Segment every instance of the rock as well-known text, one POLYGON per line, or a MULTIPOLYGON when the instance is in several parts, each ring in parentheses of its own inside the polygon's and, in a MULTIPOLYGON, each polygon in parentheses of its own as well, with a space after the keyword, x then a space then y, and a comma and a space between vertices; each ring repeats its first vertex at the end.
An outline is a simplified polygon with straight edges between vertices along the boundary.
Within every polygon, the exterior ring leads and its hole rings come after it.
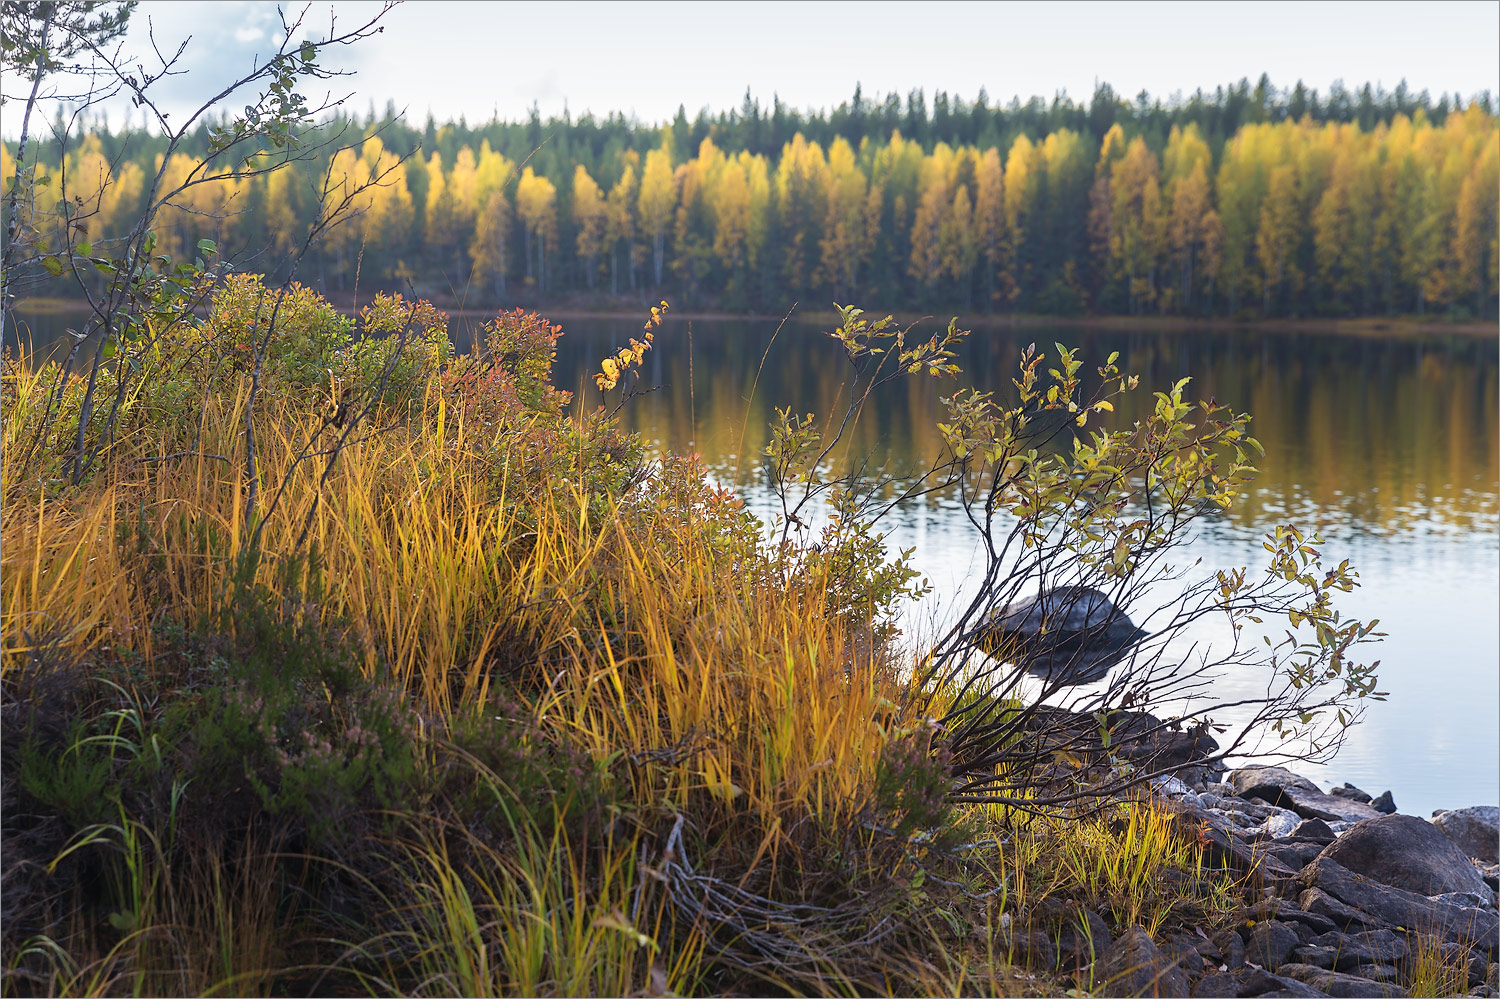
POLYGON ((1333 921, 1322 915, 1303 911, 1291 902, 1278 898, 1264 900, 1244 910, 1244 919, 1249 920, 1261 921, 1274 919, 1283 922, 1304 925, 1311 931, 1307 938, 1331 931, 1336 927, 1333 921))
POLYGON ((1467 985, 1474 986, 1485 984, 1488 964, 1483 954, 1458 944, 1444 943, 1439 946, 1439 953, 1444 964, 1448 966, 1467 966, 1467 985))
POLYGON ((1280 793, 1291 788, 1314 792, 1319 790, 1314 782, 1281 767, 1249 767, 1231 771, 1228 775, 1227 782, 1236 795, 1244 798, 1257 797, 1273 802, 1280 793))
POLYGON ((1405 990, 1393 985, 1370 981, 1356 976, 1319 968, 1309 965, 1292 963, 1284 965, 1277 969, 1279 975, 1297 980, 1313 987, 1330 996, 1352 999, 1396 999, 1409 995, 1405 990))
POLYGON ((1333 970, 1348 971, 1362 964, 1394 965, 1406 959, 1409 949, 1404 938, 1389 930, 1376 929, 1360 933, 1348 934, 1335 931, 1323 934, 1311 940, 1309 946, 1330 949, 1334 955, 1334 963, 1328 966, 1333 970))
POLYGON ((1285 865, 1294 869, 1299 869, 1320 855, 1326 844, 1315 842, 1274 842, 1266 844, 1263 848, 1267 854, 1274 857, 1285 865))
POLYGON ((1464 853, 1433 824, 1414 816, 1395 814, 1359 822, 1324 850, 1322 856, 1336 862, 1351 871, 1390 886, 1425 896, 1454 892, 1488 893, 1487 886, 1464 853))
POLYGON ((1310 780, 1279 767, 1258 767, 1233 771, 1230 775, 1231 786, 1243 797, 1255 797, 1293 811, 1304 818, 1313 819, 1352 821, 1357 822, 1380 814, 1370 806, 1351 799, 1325 794, 1310 780))
POLYGON ((1293 838, 1326 844, 1333 842, 1337 839, 1337 835, 1327 822, 1321 819, 1314 818, 1303 821, 1292 833, 1293 838))
POLYGON ((1197 978, 1204 971, 1206 963, 1204 956, 1200 951, 1200 944, 1217 951, 1210 942, 1186 933, 1177 933, 1169 937, 1160 947, 1163 953, 1178 967, 1188 974, 1189 978, 1197 978))
POLYGON ((1298 963, 1306 964, 1330 970, 1335 969, 1339 951, 1335 948, 1311 944, 1305 944, 1294 949, 1291 956, 1298 963))
POLYGON ((1286 923, 1273 920, 1254 924, 1246 936, 1246 961, 1267 968, 1276 968, 1288 959, 1293 949, 1301 943, 1300 937, 1292 927, 1286 923))
POLYGON ((1190 990, 1187 977, 1164 956, 1141 927, 1129 928, 1095 963, 1094 982, 1103 986, 1106 994, 1124 996, 1189 996, 1190 990))
POLYGON ((1379 921, 1372 916, 1346 905, 1318 888, 1312 888, 1301 892, 1298 898, 1299 907, 1308 913, 1323 916, 1333 923, 1336 928, 1355 929, 1362 927, 1378 927, 1379 921))
POLYGON ((1394 983, 1400 975, 1395 965, 1373 964, 1360 964, 1349 972, 1357 977, 1376 982, 1394 983))
POLYGON ((1235 970, 1241 968, 1245 965, 1245 947, 1242 939, 1234 930, 1223 930, 1213 935, 1211 939, 1222 955, 1221 964, 1228 970, 1235 970))
POLYGON ((1257 967, 1250 967, 1239 974, 1240 984, 1240 996, 1248 997, 1289 996, 1316 997, 1327 996, 1324 992, 1290 978, 1278 975, 1257 967))
POLYGON ((1329 794, 1335 796, 1342 797, 1362 803, 1368 804, 1373 800, 1372 796, 1355 786, 1346 782, 1342 787, 1330 789, 1329 794))
POLYGON ((1195 985, 1191 994, 1196 999, 1229 999, 1240 996, 1240 980, 1238 976, 1225 972, 1215 972, 1205 976, 1195 985))
POLYGON ((1253 837, 1267 837, 1277 839, 1288 838, 1303 820, 1297 812, 1291 810, 1278 808, 1275 812, 1258 825, 1250 830, 1248 834, 1253 837))
POLYGON ((1468 856, 1488 864, 1500 864, 1500 806, 1473 806, 1467 808, 1452 810, 1440 810, 1434 813, 1432 822, 1468 856))
POLYGON ((1491 911, 1496 909, 1495 899, 1492 893, 1488 892, 1482 894, 1471 892, 1455 892, 1451 893, 1444 893, 1428 896, 1435 901, 1440 901, 1462 906, 1479 908, 1491 911))
POLYGON ((1275 858, 1256 850, 1234 833, 1233 828, 1226 830, 1227 823, 1223 816, 1203 808, 1197 808, 1182 800, 1168 800, 1162 803, 1165 809, 1172 812, 1181 827, 1203 843, 1205 862, 1213 866, 1243 872, 1258 872, 1262 877, 1273 880, 1291 878, 1296 871, 1275 858))
MULTIPOLYGON (((1325 853, 1301 871, 1298 877, 1304 887, 1321 889, 1329 895, 1360 913, 1357 918, 1370 928, 1377 928, 1381 923, 1400 932, 1422 933, 1446 942, 1482 944, 1489 950, 1493 950, 1500 921, 1494 914, 1480 909, 1463 907, 1432 899, 1368 879, 1349 870, 1325 853)), ((1304 892, 1300 901, 1310 911, 1308 894, 1304 892)))
POLYGON ((1371 801, 1369 805, 1378 812, 1385 814, 1393 814, 1397 812, 1397 808, 1390 790, 1385 790, 1382 794, 1371 801))
POLYGON ((1046 933, 1040 931, 1020 932, 1007 931, 1002 934, 1002 940, 1009 953, 1011 963, 1038 970, 1051 970, 1057 966, 1057 955, 1051 937, 1046 933))
POLYGON ((1088 683, 1103 677, 1145 634, 1103 592, 1095 588, 1075 585, 1051 588, 990 613, 981 628, 981 645, 987 651, 1002 653, 1032 674, 1070 685, 1088 683))
POLYGON ((1055 958, 1063 968, 1079 969, 1091 963, 1110 946, 1111 938, 1108 926, 1099 915, 1084 907, 1049 898, 1036 905, 1032 911, 1031 930, 1043 932, 1055 946, 1055 958))

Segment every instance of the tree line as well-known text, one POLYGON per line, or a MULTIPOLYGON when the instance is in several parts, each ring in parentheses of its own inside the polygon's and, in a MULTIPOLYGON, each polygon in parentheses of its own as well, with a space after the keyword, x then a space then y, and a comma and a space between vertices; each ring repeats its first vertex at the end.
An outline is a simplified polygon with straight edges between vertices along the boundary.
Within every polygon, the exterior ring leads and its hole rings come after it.
MULTIPOLYGON (((1306 315, 1447 314, 1462 318, 1496 315, 1500 132, 1487 94, 1467 102, 1406 93, 1275 91, 1264 78, 1181 102, 1123 101, 1103 86, 1088 105, 1058 99, 991 108, 983 94, 971 105, 939 92, 929 109, 921 91, 875 103, 856 96, 830 113, 801 114, 776 101, 768 113, 748 96, 740 111, 648 128, 616 115, 508 123, 407 126, 393 110, 342 121, 347 140, 334 155, 271 172, 227 171, 213 184, 190 187, 158 225, 162 249, 190 259, 205 238, 243 266, 273 272, 313 225, 319 207, 349 191, 358 214, 323 237, 302 277, 331 291, 407 287, 482 304, 594 296, 672 297, 680 305, 775 312, 794 302, 859 301, 878 307, 1062 314, 1306 315)), ((79 137, 60 127, 38 150, 34 213, 92 227, 98 240, 136 213, 144 181, 163 164, 150 133, 97 120, 79 137)), ((190 145, 167 160, 167 187, 200 166, 190 145)), ((7 146, 0 167, 8 185, 15 168, 7 146)))

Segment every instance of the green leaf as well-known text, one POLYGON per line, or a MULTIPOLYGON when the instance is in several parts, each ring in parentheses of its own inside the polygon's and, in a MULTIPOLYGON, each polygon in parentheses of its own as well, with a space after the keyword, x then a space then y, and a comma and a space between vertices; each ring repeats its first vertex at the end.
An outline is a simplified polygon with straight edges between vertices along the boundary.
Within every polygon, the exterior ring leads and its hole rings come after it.
POLYGON ((45 269, 53 276, 61 276, 64 271, 64 266, 61 260, 55 256, 44 257, 42 262, 45 269))
POLYGON ((206 256, 217 255, 218 252, 216 243, 212 240, 208 239, 200 239, 197 243, 197 248, 200 253, 206 256))
POLYGON ((90 241, 82 241, 76 245, 76 252, 80 255, 86 257, 91 254, 92 247, 90 241))

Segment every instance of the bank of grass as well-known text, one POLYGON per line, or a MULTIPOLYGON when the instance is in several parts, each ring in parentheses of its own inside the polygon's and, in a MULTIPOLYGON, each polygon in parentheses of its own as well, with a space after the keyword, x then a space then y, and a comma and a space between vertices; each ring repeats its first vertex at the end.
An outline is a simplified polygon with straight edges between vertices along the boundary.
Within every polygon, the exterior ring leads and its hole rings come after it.
MULTIPOLYGON (((1066 967, 1020 969, 1001 918, 1021 926, 1049 899, 1073 901, 1147 930, 1228 925, 1243 885, 1205 870, 1202 848, 1143 800, 1085 820, 1036 819, 998 806, 953 806, 928 724, 908 708, 901 663, 881 638, 881 613, 895 595, 831 557, 778 566, 738 500, 685 457, 647 465, 638 442, 546 384, 555 328, 533 316, 501 315, 481 355, 453 359, 426 325, 404 359, 349 338, 329 306, 308 293, 285 309, 287 346, 267 368, 255 416, 257 507, 248 507, 247 374, 211 358, 232 357, 262 299, 246 284, 220 295, 214 316, 144 359, 113 444, 77 485, 66 475, 78 382, 53 398, 54 368, 13 363, 4 376, 5 503, 0 519, 0 684, 3 688, 4 993, 114 995, 1052 994, 1079 986, 1066 967)), ((386 301, 387 314, 436 325, 437 314, 386 301)))

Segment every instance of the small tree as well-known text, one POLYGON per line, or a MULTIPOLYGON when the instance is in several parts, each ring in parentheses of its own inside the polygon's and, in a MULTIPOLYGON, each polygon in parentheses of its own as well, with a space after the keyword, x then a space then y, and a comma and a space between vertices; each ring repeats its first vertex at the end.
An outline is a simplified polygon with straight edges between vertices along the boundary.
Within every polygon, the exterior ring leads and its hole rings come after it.
MULTIPOLYGON (((349 122, 332 122, 327 113, 342 105, 348 96, 311 100, 302 92, 308 84, 347 75, 320 63, 321 56, 384 31, 379 23, 392 4, 346 30, 332 16, 321 38, 307 31, 308 6, 292 17, 282 13, 278 49, 174 123, 155 100, 156 86, 176 74, 188 43, 162 49, 153 34, 151 66, 108 47, 125 29, 135 4, 24 2, 5 5, 5 67, 29 81, 16 177, 6 198, 8 227, 0 330, 8 315, 14 286, 23 274, 45 273, 70 282, 89 305, 90 319, 62 364, 47 417, 28 453, 11 457, 24 469, 42 445, 55 439, 51 421, 66 394, 81 394, 67 410, 72 423, 65 464, 69 480, 81 482, 114 440, 135 379, 161 341, 192 321, 230 261, 221 261, 214 241, 199 240, 193 260, 174 260, 160 251, 156 228, 163 211, 171 207, 201 214, 190 196, 195 189, 231 178, 240 181, 286 169, 298 162, 331 162, 366 136, 345 140, 349 122), (76 125, 88 110, 116 96, 127 96, 166 140, 158 169, 145 183, 142 213, 114 242, 90 239, 90 219, 99 212, 105 190, 95 192, 92 203, 72 193, 65 168, 59 175, 55 214, 49 218, 35 210, 38 179, 24 159, 33 110, 46 101, 71 108, 51 126, 64 161, 76 125), (208 128, 208 155, 182 169, 179 149, 198 129, 208 128), (237 113, 223 113, 225 102, 245 91, 257 95, 237 113), (80 372, 74 368, 86 339, 96 345, 80 372), (54 78, 76 82, 69 93, 43 83, 54 78)), ((367 207, 369 190, 387 182, 399 160, 354 183, 325 169, 313 222, 279 267, 263 267, 286 275, 280 286, 266 291, 266 320, 251 332, 245 482, 249 509, 254 513, 259 492, 254 413, 266 356, 301 259, 322 235, 367 207)), ((219 219, 238 210, 232 203, 214 213, 219 219)))
POLYGON ((1188 762, 1210 764, 1232 756, 1322 761, 1333 755, 1367 698, 1377 698, 1375 664, 1356 661, 1356 647, 1379 637, 1375 625, 1342 616, 1335 598, 1358 585, 1348 561, 1325 568, 1316 537, 1282 524, 1265 535, 1266 565, 1206 572, 1171 561, 1207 518, 1232 506, 1252 476, 1261 445, 1249 434, 1249 417, 1213 402, 1189 403, 1187 378, 1156 394, 1149 414, 1129 426, 1110 425, 1115 401, 1139 385, 1109 358, 1085 381, 1082 360, 1061 344, 1053 367, 1032 346, 1023 353, 1011 401, 971 389, 944 400, 943 451, 908 479, 868 475, 858 462, 839 475, 828 466, 834 448, 880 383, 908 374, 953 375, 955 349, 967 333, 955 327, 910 347, 910 331, 888 317, 872 324, 857 309, 841 308, 840 340, 851 364, 848 412, 824 434, 806 417, 780 412, 767 453, 770 484, 781 500, 780 543, 789 573, 843 561, 885 565, 885 577, 864 575, 886 600, 910 590, 909 550, 889 564, 874 525, 896 505, 933 490, 955 490, 983 553, 984 571, 944 632, 917 650, 907 709, 937 724, 953 767, 955 797, 1031 810, 1095 805, 1188 762), (1056 630, 1081 601, 1106 597, 1064 643, 1025 643, 995 627, 998 613, 1039 591, 1060 595, 1043 626, 1056 630), (1105 675, 1080 682, 1106 636, 1118 633, 1129 612, 1141 626, 1134 643, 1114 657, 1105 675), (816 542, 807 528, 807 505, 820 495, 832 501, 835 515, 816 542), (1257 678, 1257 694, 1227 697, 1215 692, 1214 680, 1230 672, 1257 678), (1217 646, 1187 641, 1192 626, 1216 618, 1226 626, 1217 646), (1284 636, 1276 641, 1268 629, 1284 622, 1284 636))

